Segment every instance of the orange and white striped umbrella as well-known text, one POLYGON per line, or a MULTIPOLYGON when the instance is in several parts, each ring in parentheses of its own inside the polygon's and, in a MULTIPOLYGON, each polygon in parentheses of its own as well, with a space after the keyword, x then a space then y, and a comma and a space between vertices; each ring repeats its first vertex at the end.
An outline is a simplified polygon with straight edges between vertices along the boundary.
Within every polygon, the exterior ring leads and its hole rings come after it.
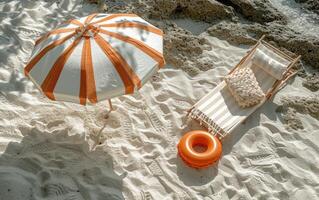
POLYGON ((160 68, 164 66, 165 62, 163 56, 163 32, 159 29, 134 14, 93 14, 83 18, 70 20, 44 35, 35 42, 35 46, 29 62, 25 68, 25 73, 44 94, 50 99, 80 103, 84 105, 89 101, 93 103, 121 95, 126 94, 130 94, 138 89, 160 68))

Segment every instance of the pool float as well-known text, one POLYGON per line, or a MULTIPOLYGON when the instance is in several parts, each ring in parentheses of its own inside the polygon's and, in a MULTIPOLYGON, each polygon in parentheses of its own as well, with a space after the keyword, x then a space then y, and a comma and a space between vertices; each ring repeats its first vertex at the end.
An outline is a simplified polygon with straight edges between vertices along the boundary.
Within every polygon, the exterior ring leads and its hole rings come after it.
POLYGON ((222 147, 221 143, 218 138, 212 135, 206 131, 200 130, 192 131, 185 134, 181 139, 178 145, 178 152, 180 156, 185 163, 191 167, 196 168, 204 168, 216 162, 220 158, 222 151, 222 147), (195 147, 200 147, 205 150, 199 152, 195 147))

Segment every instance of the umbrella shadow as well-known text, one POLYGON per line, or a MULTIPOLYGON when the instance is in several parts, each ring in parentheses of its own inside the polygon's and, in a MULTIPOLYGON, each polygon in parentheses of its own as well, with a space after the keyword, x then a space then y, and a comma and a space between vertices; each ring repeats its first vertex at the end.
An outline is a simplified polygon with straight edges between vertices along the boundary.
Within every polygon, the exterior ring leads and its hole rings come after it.
POLYGON ((93 151, 89 151, 88 143, 78 135, 68 136, 67 130, 61 130, 56 133, 50 133, 34 128, 29 131, 21 129, 25 136, 20 143, 10 142, 5 151, 0 157, 0 195, 2 200, 21 199, 112 199, 124 199, 122 192, 122 181, 123 177, 116 174, 113 170, 113 160, 110 155, 100 149, 96 149, 93 151))
POLYGON ((17 68, 19 64, 19 62, 13 62, 13 60, 15 61, 18 59, 20 59, 18 55, 23 46, 21 38, 19 37, 17 33, 11 26, 7 24, 3 24, 0 29, 1 36, 0 37, 0 64, 0 68, 4 68, 8 67, 13 68, 17 68))
POLYGON ((0 92, 3 93, 7 93, 13 91, 15 91, 19 93, 24 93, 26 90, 26 82, 28 81, 26 77, 23 77, 20 73, 14 72, 12 72, 9 80, 7 81, 0 81, 0 92))

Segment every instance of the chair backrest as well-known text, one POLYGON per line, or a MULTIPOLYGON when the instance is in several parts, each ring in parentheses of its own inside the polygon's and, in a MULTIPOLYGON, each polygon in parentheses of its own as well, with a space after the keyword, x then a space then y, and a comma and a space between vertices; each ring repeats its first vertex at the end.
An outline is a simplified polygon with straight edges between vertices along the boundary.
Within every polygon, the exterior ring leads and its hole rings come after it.
POLYGON ((250 67, 255 64, 262 68, 263 70, 273 76, 277 79, 281 79, 288 68, 292 61, 285 58, 278 54, 268 47, 262 43, 261 42, 254 48, 253 48, 245 60, 241 63, 240 68, 245 67, 250 67), (286 69, 282 72, 284 74, 276 74, 276 70, 277 72, 279 71, 274 68, 277 66, 282 67, 286 69), (280 75, 280 78, 277 77, 280 75))
POLYGON ((272 51, 271 51, 263 45, 261 44, 256 49, 252 58, 252 62, 256 65, 262 69, 267 73, 278 80, 281 80, 286 72, 288 67, 291 62, 281 57, 277 54, 272 51))
MULTIPOLYGON (((253 62, 253 59, 256 54, 257 50, 261 51, 269 57, 284 66, 286 70, 279 76, 275 76, 264 68, 266 66, 258 66, 263 69, 264 69, 265 72, 269 74, 269 79, 274 79, 276 80, 271 82, 273 82, 272 88, 271 86, 267 91, 266 88, 262 88, 268 98, 272 96, 272 94, 280 88, 284 83, 287 80, 296 73, 291 69, 294 65, 299 60, 301 56, 299 56, 296 58, 292 58, 285 53, 263 40, 265 36, 263 36, 257 43, 239 63, 238 63, 236 67, 232 69, 229 73, 232 73, 239 68, 247 67, 251 67, 255 73, 255 74, 261 72, 256 70, 256 62, 253 62), (282 79, 277 79, 280 78, 282 79)), ((258 76, 257 75, 257 80, 259 83, 264 80, 258 80, 258 76)))

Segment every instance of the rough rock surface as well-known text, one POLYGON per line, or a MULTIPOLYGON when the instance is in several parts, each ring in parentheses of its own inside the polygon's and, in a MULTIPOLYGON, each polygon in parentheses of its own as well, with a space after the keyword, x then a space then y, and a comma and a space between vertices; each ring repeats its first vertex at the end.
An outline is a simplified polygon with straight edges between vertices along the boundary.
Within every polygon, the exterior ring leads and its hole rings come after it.
POLYGON ((319 1, 317 0, 294 0, 298 3, 301 3, 303 6, 304 7, 307 9, 312 11, 318 14, 319 14, 319 1))
POLYGON ((297 111, 293 108, 289 107, 285 107, 283 106, 278 109, 279 112, 282 112, 282 117, 287 129, 292 129, 296 130, 300 129, 304 129, 304 127, 301 120, 300 119, 297 115, 297 111))
POLYGON ((238 11, 242 14, 244 15, 244 17, 252 21, 254 21, 260 23, 265 23, 275 21, 279 21, 285 24, 287 20, 285 16, 274 7, 272 5, 269 0, 254 0, 250 1, 244 0, 222 0, 219 2, 227 2, 233 6, 238 11))
POLYGON ((202 0, 198 1, 184 0, 173 0, 169 1, 165 0, 155 0, 153 6, 151 13, 151 17, 160 18, 167 18, 180 15, 189 17, 193 19, 201 20, 207 22, 211 22, 215 21, 219 19, 226 19, 233 20, 235 19, 235 15, 232 7, 227 6, 217 1, 213 0, 202 0))
POLYGON ((236 18, 232 7, 223 4, 217 1, 213 0, 202 0, 198 1, 184 0, 145 0, 137 1, 115 0, 86 0, 90 3, 94 3, 98 4, 100 8, 103 8, 102 11, 113 12, 132 12, 140 15, 145 18, 162 19, 166 19, 183 16, 189 17, 193 19, 200 20, 208 22, 212 22, 218 20, 224 19, 231 20, 235 20, 236 18))
POLYGON ((302 55, 302 60, 308 64, 314 67, 319 68, 319 37, 312 37, 308 36, 306 37, 295 31, 279 24, 275 23, 269 23, 266 25, 257 24, 257 23, 252 24, 248 24, 230 23, 222 22, 211 27, 206 31, 211 35, 228 41, 233 44, 237 45, 241 44, 250 45, 254 44, 256 42, 256 38, 260 38, 262 35, 267 34, 267 40, 272 40, 278 45, 298 54, 302 55))
POLYGON ((211 47, 208 44, 206 39, 201 37, 192 35, 191 33, 182 29, 178 27, 173 23, 172 23, 166 27, 165 33, 166 37, 164 39, 164 53, 166 62, 176 67, 179 67, 192 76, 197 75, 201 71, 205 71, 212 68, 212 64, 208 61, 204 59, 200 59, 204 49, 205 50, 210 50, 211 47))
POLYGON ((284 98, 280 101, 284 104, 279 107, 278 107, 277 111, 283 113, 283 118, 288 127, 295 129, 302 129, 303 127, 301 121, 295 113, 308 114, 319 121, 319 97, 318 95, 314 95, 312 96, 307 96, 309 97, 301 96, 288 96, 284 98))
POLYGON ((303 86, 314 92, 318 91, 319 89, 319 73, 314 73, 311 75, 307 76, 305 80, 303 82, 303 86))
POLYGON ((134 1, 120 0, 85 0, 90 3, 94 3, 97 4, 100 9, 100 12, 115 13, 134 13, 144 18, 149 18, 150 13, 152 9, 151 8, 151 3, 155 2, 151 0, 149 4, 147 0, 138 1, 132 0, 134 1))

